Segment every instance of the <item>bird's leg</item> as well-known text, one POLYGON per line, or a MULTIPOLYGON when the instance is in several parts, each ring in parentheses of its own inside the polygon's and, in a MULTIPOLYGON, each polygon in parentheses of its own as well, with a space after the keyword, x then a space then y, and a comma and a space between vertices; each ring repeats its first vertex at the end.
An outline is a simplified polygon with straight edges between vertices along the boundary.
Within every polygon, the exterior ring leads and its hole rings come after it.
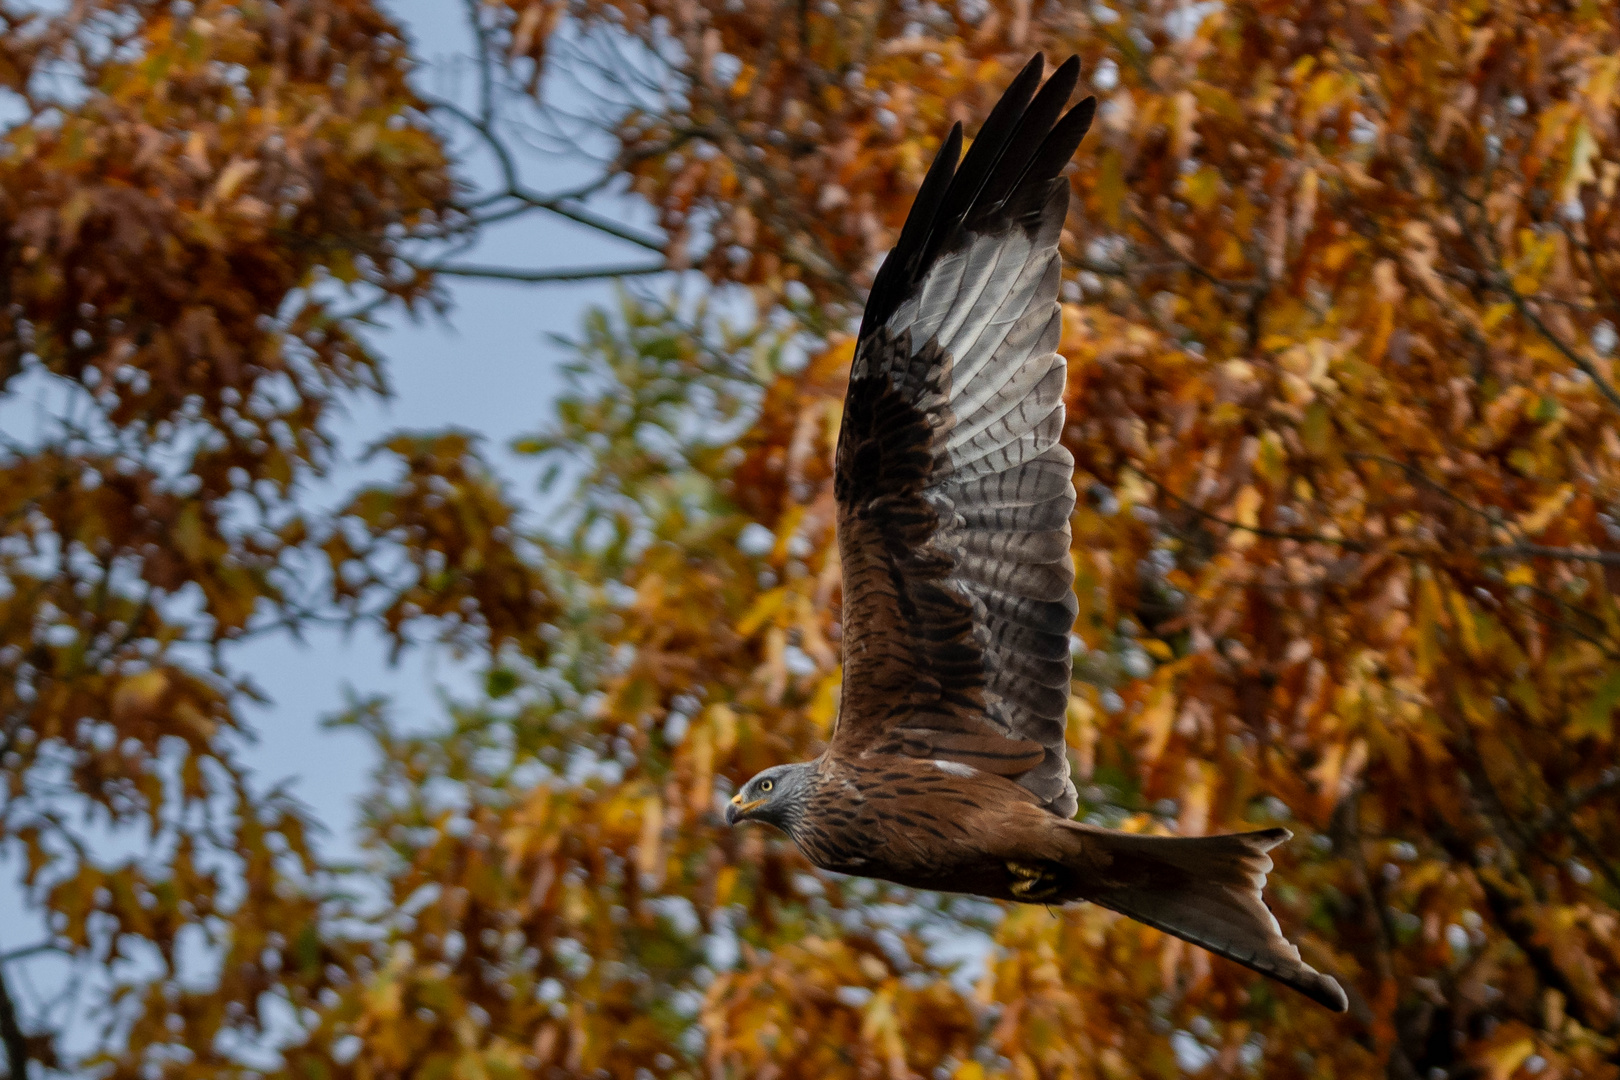
POLYGON ((1009 887, 1011 893, 1022 900, 1037 901, 1049 898, 1058 892, 1060 883, 1057 875, 1039 866, 1009 861, 1005 864, 1008 872, 1017 879, 1009 887))

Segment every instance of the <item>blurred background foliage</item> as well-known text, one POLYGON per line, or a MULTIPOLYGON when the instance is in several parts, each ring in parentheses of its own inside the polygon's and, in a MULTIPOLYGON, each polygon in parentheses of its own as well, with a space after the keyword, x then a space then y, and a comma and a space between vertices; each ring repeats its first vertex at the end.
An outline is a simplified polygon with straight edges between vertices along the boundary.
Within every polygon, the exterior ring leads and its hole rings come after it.
POLYGON ((469 0, 478 99, 469 106, 413 90, 411 46, 370 0, 2 0, 0 64, 8 115, 0 161, 0 395, 42 376, 70 388, 74 407, 43 435, 0 443, 0 848, 51 936, 0 956, 0 1036, 12 1076, 582 1077, 1612 1077, 1620 1074, 1620 605, 1620 402, 1613 359, 1620 316, 1620 15, 1600 0, 1096 0, 469 0), (1282 822, 1293 830, 1268 893, 1283 928, 1352 998, 1342 1019, 1155 931, 1094 909, 1016 909, 817 874, 775 833, 723 828, 716 807, 755 769, 817 753, 837 709, 839 588, 829 470, 860 298, 950 122, 970 130, 1032 50, 1080 54, 1102 108, 1074 173, 1064 293, 1079 603, 1069 732, 1087 819, 1129 829, 1194 834, 1282 822), (376 311, 437 304, 451 274, 534 283, 616 277, 627 285, 569 344, 568 390, 519 447, 546 463, 543 492, 506 491, 465 432, 400 432, 372 451, 393 470, 330 515, 301 497, 332 466, 332 422, 344 403, 387 392, 387 362, 366 344, 376 311), (484 666, 484 697, 453 704, 436 730, 405 730, 382 699, 360 700, 340 719, 376 744, 360 867, 333 865, 309 840, 305 810, 248 782, 238 753, 252 687, 231 645, 324 623, 378 625, 399 647, 445 640, 484 666), (527 213, 562 216, 638 249, 642 262, 481 268, 459 258, 482 229, 527 213), (562 193, 528 187, 510 150, 520 104, 578 143, 610 147, 593 182, 562 193), (66 954, 100 991, 72 1034, 18 1007, 6 973, 42 950, 66 954), (630 189, 656 214, 656 233, 603 213, 593 195, 630 189), (495 188, 467 180, 466 139, 497 163, 495 188), (540 92, 553 69, 575 80, 568 102, 540 92))

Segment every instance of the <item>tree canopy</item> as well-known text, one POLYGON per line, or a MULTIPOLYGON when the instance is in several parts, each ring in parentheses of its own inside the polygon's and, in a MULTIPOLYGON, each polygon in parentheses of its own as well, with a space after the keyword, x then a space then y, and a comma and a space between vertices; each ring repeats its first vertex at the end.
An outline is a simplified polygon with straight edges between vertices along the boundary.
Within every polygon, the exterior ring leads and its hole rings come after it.
POLYGON ((1076 1077, 1620 1076, 1620 436, 1615 350, 1620 322, 1620 18, 1598 0, 1229 0, 1225 3, 872 0, 469 0, 476 77, 469 100, 435 99, 412 80, 413 46, 370 0, 83 0, 64 9, 0 2, 0 80, 11 104, 0 161, 0 397, 43 380, 68 403, 37 436, 5 432, 0 464, 0 862, 49 923, 50 939, 0 955, 0 1035, 10 1066, 124 1077, 1076 1077), (1064 291, 1079 604, 1068 734, 1087 821, 1184 835, 1286 823, 1269 900, 1308 961, 1345 984, 1352 1011, 1339 1018, 1163 934, 1094 908, 1010 908, 813 873, 783 837, 724 828, 718 807, 755 770, 815 753, 833 724, 839 681, 839 597, 830 467, 861 300, 942 135, 958 119, 969 131, 1032 51, 1080 55, 1101 109, 1073 170, 1064 291), (395 468, 330 515, 307 505, 346 401, 387 392, 387 363, 366 336, 377 313, 434 306, 446 276, 627 282, 569 341, 568 389, 520 447, 549 465, 544 495, 505 488, 466 432, 400 432, 376 448, 395 468), (380 698, 342 717, 376 745, 359 868, 335 866, 309 839, 306 811, 246 777, 240 750, 251 686, 233 644, 326 622, 375 624, 400 648, 435 637, 480 658, 486 688, 428 733, 403 730, 380 698), (564 216, 640 253, 620 264, 483 267, 459 258, 470 237, 526 213, 564 216), (11 975, 48 949, 112 987, 73 1015, 91 1038, 18 1008, 11 975), (532 188, 511 146, 536 131, 598 157, 599 177, 568 192, 532 188), (657 230, 614 216, 599 192, 632 192, 657 230), (495 187, 473 182, 470 154, 495 161, 495 187))

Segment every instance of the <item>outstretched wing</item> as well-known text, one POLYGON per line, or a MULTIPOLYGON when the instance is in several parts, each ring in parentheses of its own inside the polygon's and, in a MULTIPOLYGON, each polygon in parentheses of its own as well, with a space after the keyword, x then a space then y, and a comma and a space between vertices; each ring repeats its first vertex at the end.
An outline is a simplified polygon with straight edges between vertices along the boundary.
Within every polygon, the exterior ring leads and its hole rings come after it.
POLYGON ((1068 181, 1060 175, 1092 121, 1094 98, 1062 113, 1078 79, 1079 62, 1071 57, 1036 95, 1044 60, 1038 54, 1006 90, 958 169, 962 128, 954 127, 924 180, 898 241, 878 274, 865 311, 847 395, 834 476, 843 585, 844 684, 835 755, 902 754, 958 763, 1016 778, 1051 811, 1071 817, 1077 804, 1064 745, 1064 723, 1071 672, 1068 637, 1075 614, 1069 520, 1074 504, 1071 455, 1060 445, 1066 367, 1055 351, 1060 335, 1058 242, 1068 206, 1068 181))

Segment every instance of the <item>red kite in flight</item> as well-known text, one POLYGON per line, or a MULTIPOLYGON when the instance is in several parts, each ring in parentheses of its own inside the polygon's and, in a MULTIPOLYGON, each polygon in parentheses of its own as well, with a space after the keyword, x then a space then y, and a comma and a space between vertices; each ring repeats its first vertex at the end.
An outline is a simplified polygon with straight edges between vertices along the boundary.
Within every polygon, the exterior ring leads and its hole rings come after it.
POLYGON ((843 686, 839 722, 827 751, 814 761, 773 767, 750 780, 731 802, 727 821, 760 820, 779 827, 820 868, 912 886, 1027 903, 1094 902, 1252 968, 1339 1012, 1348 1006, 1339 983, 1304 963, 1261 898, 1272 848, 1291 836, 1284 828, 1201 838, 1125 834, 1070 820, 1079 806, 1063 738, 1072 669, 1068 638, 1076 614, 1069 523, 1075 500, 1072 455, 1063 447, 1065 362, 1055 351, 1060 335, 1058 243, 1071 193, 1062 172, 1094 118, 1094 97, 1063 111, 1080 73, 1073 57, 1038 90, 1044 60, 1038 54, 1009 86, 959 165, 962 125, 955 125, 926 175, 897 242, 874 280, 855 351, 834 470, 843 581, 843 686))

